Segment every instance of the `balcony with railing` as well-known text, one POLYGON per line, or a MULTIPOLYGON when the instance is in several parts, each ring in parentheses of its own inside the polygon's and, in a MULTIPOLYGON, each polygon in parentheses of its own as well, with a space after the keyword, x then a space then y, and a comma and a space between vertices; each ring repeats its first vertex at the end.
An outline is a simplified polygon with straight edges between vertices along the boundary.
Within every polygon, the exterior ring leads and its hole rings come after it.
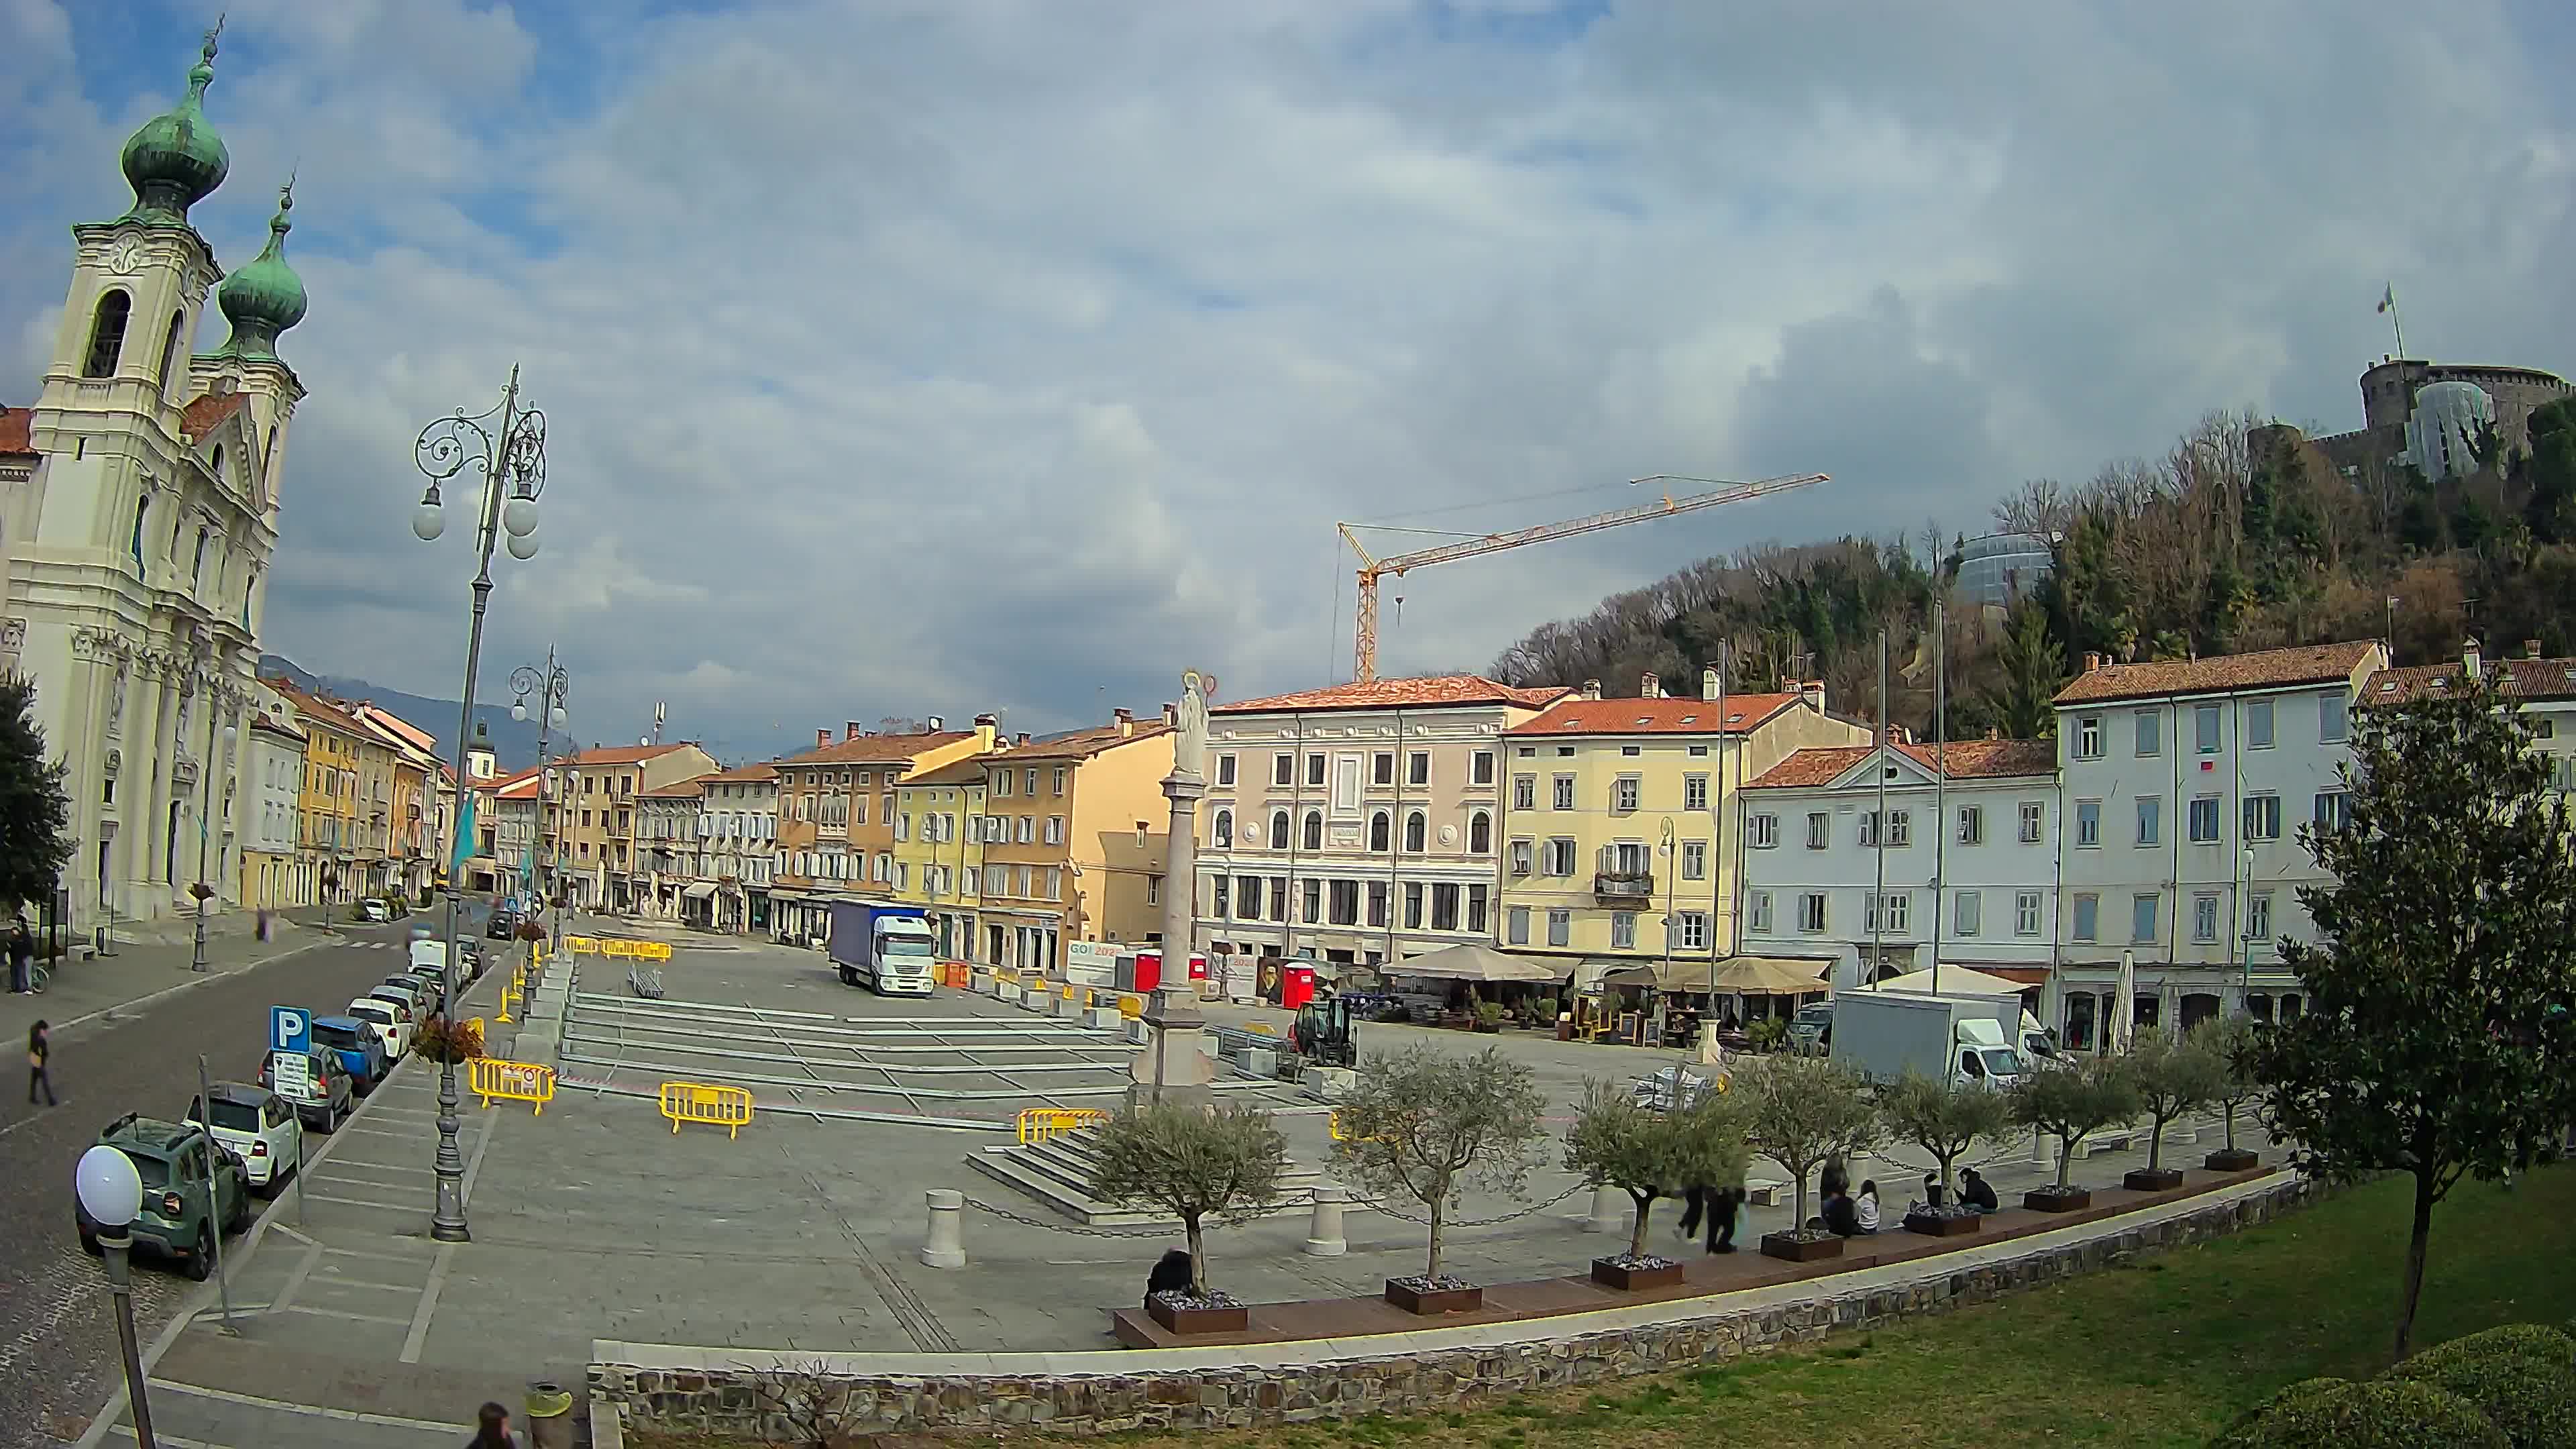
POLYGON ((1594 891, 1596 898, 1604 902, 1631 903, 1651 900, 1655 891, 1655 878, 1651 871, 1599 870, 1594 875, 1594 891))

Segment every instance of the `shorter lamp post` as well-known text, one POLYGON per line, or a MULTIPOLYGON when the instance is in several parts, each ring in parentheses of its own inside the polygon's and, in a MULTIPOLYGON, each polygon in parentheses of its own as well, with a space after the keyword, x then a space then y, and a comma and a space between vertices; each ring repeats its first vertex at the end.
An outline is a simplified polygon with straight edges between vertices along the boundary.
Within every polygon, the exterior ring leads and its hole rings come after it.
MULTIPOLYGON (((522 665, 510 676, 515 696, 511 718, 524 723, 532 716, 528 701, 533 694, 539 701, 535 714, 541 725, 538 745, 537 846, 546 844, 549 811, 552 803, 554 768, 547 754, 551 731, 567 725, 568 672, 556 662, 551 647, 543 671, 532 665, 522 665)), ((546 878, 541 899, 549 926, 549 950, 559 946, 559 913, 554 908, 556 861, 550 850, 546 864, 546 878)))
POLYGON ((156 1442, 151 1425, 145 1379, 141 1364, 132 1307, 129 1256, 129 1228, 141 1207, 142 1187, 134 1164, 118 1149, 103 1144, 89 1148, 76 1165, 75 1184, 79 1204, 95 1226, 114 1300, 133 1430, 140 1449, 155 1449, 156 1442))

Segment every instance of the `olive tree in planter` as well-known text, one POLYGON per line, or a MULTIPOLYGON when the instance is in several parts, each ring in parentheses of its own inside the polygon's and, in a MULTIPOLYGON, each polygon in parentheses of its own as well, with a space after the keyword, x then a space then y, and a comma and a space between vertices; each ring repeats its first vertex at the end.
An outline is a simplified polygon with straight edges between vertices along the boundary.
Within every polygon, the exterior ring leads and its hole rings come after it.
POLYGON ((1341 1102, 1342 1138, 1335 1143, 1335 1172, 1370 1198, 1406 1198, 1423 1204, 1430 1222, 1426 1269, 1420 1276, 1387 1280, 1387 1300, 1418 1314, 1463 1311, 1481 1307, 1481 1287, 1442 1273, 1443 1237, 1447 1214, 1470 1185, 1507 1193, 1518 1191, 1540 1148, 1545 1101, 1529 1069, 1508 1060, 1494 1047, 1463 1057, 1426 1043, 1367 1061, 1352 1092, 1341 1102))
POLYGON ((2157 1030, 2132 1045, 2129 1064, 2140 1106, 2152 1129, 2146 1166, 2125 1174, 2122 1185, 2132 1191, 2155 1192, 2181 1187, 2183 1171, 2164 1167, 2160 1159, 2166 1127, 2185 1114, 2214 1100, 2224 1084, 2224 1067, 2197 1036, 2181 1036, 2157 1030))
POLYGON ((1629 1194, 1635 1206, 1631 1240, 1625 1254, 1592 1260, 1592 1279, 1621 1291, 1666 1286, 1682 1281, 1682 1263, 1646 1252, 1650 1209, 1659 1195, 1690 1186, 1731 1186, 1742 1183, 1750 1155, 1727 1094, 1709 1090, 1696 1102, 1660 1113, 1636 1100, 1630 1089, 1587 1079, 1580 1108, 1565 1137, 1564 1164, 1590 1187, 1615 1186, 1629 1194))
POLYGON ((2034 1211, 2053 1212, 2077 1211, 2090 1205, 2090 1192, 2070 1185, 2072 1162, 2084 1139, 2097 1130, 2135 1118, 2141 1105, 2128 1058, 2096 1056, 2079 1059, 2073 1066, 2029 1072, 2008 1095, 2013 1122, 2026 1128, 2060 1136, 2057 1172, 2052 1186, 2025 1193, 2023 1206, 2034 1211))
POLYGON ((1941 1201, 1910 1208, 1903 1221, 1907 1230, 1937 1237, 1975 1232, 1981 1225, 1981 1211, 1958 1200, 1953 1179, 1956 1162, 1978 1142, 2002 1137, 2012 1124, 2009 1102, 2002 1094, 1983 1086, 1964 1083, 1949 1075, 1928 1076, 1909 1068, 1899 1080, 1881 1089, 1877 1100, 1881 1116, 1891 1136, 1925 1151, 1936 1159, 1941 1201))
POLYGON ((2260 1164, 2259 1154, 2239 1147, 2236 1136, 2237 1112, 2261 1094, 2261 1084, 2251 1067, 2257 1036, 2250 1018, 2211 1019, 2195 1029, 2193 1035, 2218 1066, 2217 1088, 2210 1101, 2221 1110, 2225 1146, 2205 1157, 2203 1165, 2207 1171, 2234 1173, 2248 1170, 2260 1164))
POLYGON ((1753 1150, 1790 1172, 1794 1185, 1795 1216, 1790 1230, 1764 1235, 1759 1248, 1766 1255, 1798 1262, 1841 1255, 1844 1240, 1830 1231, 1808 1228, 1808 1177, 1832 1156, 1853 1156, 1879 1146, 1885 1135, 1878 1109, 1859 1074, 1827 1057, 1783 1054, 1743 1063, 1733 1077, 1733 1090, 1746 1098, 1741 1106, 1744 1133, 1753 1150))
POLYGON ((1247 1310, 1237 1299, 1208 1288, 1203 1228, 1208 1221, 1233 1222, 1258 1216, 1276 1207, 1287 1147, 1266 1112, 1240 1107, 1146 1106, 1115 1116, 1089 1133, 1095 1157, 1090 1192, 1102 1201, 1158 1208, 1181 1219, 1192 1266, 1188 1293, 1159 1292, 1147 1298, 1146 1309, 1164 1327, 1177 1333, 1241 1330, 1247 1326, 1247 1310))

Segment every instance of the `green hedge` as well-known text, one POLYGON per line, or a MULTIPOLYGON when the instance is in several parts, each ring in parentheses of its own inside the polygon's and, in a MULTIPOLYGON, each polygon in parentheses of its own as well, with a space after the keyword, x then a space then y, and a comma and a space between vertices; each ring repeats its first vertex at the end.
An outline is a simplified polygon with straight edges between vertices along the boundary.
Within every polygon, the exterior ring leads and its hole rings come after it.
POLYGON ((2390 1372, 2390 1379, 2428 1384, 2476 1405, 2489 1421, 2504 1432, 2516 1449, 2553 1449, 2576 1444, 2576 1339, 2557 1329, 2535 1324, 2512 1324, 2451 1340, 2417 1354, 2390 1372))
POLYGON ((2287 1387, 2215 1441, 2212 1449, 2512 1449, 2513 1442, 2469 1401, 2428 1384, 2409 1380, 2349 1381, 2322 1377, 2287 1387))

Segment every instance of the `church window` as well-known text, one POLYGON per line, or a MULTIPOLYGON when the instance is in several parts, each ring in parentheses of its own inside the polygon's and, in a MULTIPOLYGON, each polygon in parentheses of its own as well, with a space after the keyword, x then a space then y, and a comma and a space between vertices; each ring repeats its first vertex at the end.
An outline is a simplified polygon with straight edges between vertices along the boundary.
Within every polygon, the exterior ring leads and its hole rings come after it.
POLYGON ((192 586, 202 583, 206 556, 210 534, 208 529, 201 527, 197 535, 192 562, 192 586))
POLYGON ((129 295, 123 289, 112 289, 102 296, 96 308, 89 350, 83 372, 84 377, 103 378, 112 376, 116 368, 129 318, 131 303, 129 295))
POLYGON ((143 535, 151 499, 148 495, 138 501, 135 517, 131 545, 133 560, 139 572, 144 566, 144 552, 143 535))
POLYGON ((174 312, 170 321, 161 358, 158 379, 165 396, 171 380, 184 327, 185 318, 183 313, 174 312))

